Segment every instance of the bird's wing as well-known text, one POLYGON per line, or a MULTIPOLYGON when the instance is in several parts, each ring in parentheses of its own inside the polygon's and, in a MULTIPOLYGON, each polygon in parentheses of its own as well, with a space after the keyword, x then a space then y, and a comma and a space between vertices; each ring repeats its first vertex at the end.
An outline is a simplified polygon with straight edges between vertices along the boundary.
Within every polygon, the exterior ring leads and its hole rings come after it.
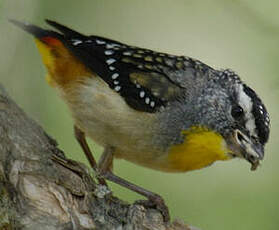
POLYGON ((183 84, 188 75, 194 75, 197 67, 197 62, 193 59, 181 56, 176 56, 155 52, 151 50, 129 46, 119 42, 96 36, 85 36, 69 28, 55 22, 47 20, 47 23, 54 27, 62 33, 64 37, 64 43, 67 47, 85 66, 104 80, 108 84, 110 88, 114 90, 121 95, 129 106, 137 110, 147 112, 156 112, 161 106, 165 106, 169 102, 176 100, 185 93, 185 88, 183 84))

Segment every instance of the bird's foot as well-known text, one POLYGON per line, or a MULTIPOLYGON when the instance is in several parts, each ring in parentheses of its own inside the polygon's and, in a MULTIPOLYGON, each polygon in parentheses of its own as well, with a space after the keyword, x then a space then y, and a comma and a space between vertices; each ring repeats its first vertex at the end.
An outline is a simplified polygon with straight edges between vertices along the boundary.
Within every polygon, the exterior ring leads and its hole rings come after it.
POLYGON ((139 200, 134 203, 140 205, 141 205, 148 209, 148 208, 152 208, 156 209, 161 212, 162 215, 165 222, 169 222, 170 220, 169 210, 163 199, 158 195, 155 196, 150 198, 151 199, 145 200, 139 200))

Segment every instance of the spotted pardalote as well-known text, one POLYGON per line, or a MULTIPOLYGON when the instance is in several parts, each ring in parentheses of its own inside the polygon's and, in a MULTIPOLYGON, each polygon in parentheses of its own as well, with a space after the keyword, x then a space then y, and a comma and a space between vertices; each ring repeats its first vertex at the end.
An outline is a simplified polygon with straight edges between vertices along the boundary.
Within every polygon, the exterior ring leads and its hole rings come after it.
POLYGON ((162 203, 158 195, 147 191, 116 176, 112 172, 112 164, 114 156, 153 169, 170 172, 183 172, 202 168, 210 165, 218 160, 227 160, 237 157, 244 158, 252 164, 252 169, 255 169, 264 155, 264 146, 268 140, 270 128, 269 116, 265 107, 261 100, 251 88, 242 82, 238 75, 230 70, 216 70, 205 64, 192 58, 184 56, 178 56, 157 52, 147 49, 130 46, 116 41, 97 36, 86 36, 53 21, 47 20, 48 24, 56 30, 46 30, 33 25, 11 21, 33 35, 48 72, 48 83, 57 89, 71 111, 75 124, 76 135, 87 155, 94 169, 99 170, 101 175, 105 178, 116 182, 146 196, 155 203, 162 203), (95 142, 104 147, 104 153, 98 166, 90 154, 83 135, 92 138, 95 142))

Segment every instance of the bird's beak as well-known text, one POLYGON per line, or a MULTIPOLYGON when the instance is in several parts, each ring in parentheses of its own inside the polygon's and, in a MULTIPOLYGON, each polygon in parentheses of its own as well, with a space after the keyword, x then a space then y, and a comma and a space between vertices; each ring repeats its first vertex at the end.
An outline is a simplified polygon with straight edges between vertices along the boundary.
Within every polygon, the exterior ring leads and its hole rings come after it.
POLYGON ((262 144, 258 142, 255 141, 244 134, 239 130, 238 129, 234 131, 234 132, 230 137, 228 142, 228 146, 233 155, 239 157, 244 158, 249 162, 251 163, 251 170, 256 170, 260 160, 262 160, 264 156, 264 149, 262 144))

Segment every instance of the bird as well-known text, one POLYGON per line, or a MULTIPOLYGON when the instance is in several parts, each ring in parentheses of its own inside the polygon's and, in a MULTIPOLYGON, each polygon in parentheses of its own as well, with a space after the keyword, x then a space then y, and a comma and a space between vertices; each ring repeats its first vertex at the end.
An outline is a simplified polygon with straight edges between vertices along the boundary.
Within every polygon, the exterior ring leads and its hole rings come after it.
POLYGON ((113 160, 117 158, 126 160, 138 165, 165 172, 185 172, 204 168, 211 165, 217 161, 224 161, 236 158, 241 158, 251 163, 251 170, 256 170, 264 155, 264 148, 269 138, 270 128, 270 119, 266 107, 255 91, 240 79, 239 75, 229 69, 217 70, 198 60, 187 56, 172 55, 134 46, 99 36, 85 35, 68 27, 51 20, 45 21, 53 29, 44 29, 38 26, 14 20, 9 20, 15 25, 32 34, 47 69, 47 80, 51 87, 56 88, 62 98, 68 106, 74 121, 74 133, 91 166, 97 172, 99 184, 106 185, 106 180, 114 182, 140 194, 148 198, 144 204, 156 207, 161 211, 166 221, 170 220, 168 208, 160 195, 145 189, 118 176, 113 173, 113 160), (85 139, 89 138, 104 148, 103 154, 97 163, 85 139))

